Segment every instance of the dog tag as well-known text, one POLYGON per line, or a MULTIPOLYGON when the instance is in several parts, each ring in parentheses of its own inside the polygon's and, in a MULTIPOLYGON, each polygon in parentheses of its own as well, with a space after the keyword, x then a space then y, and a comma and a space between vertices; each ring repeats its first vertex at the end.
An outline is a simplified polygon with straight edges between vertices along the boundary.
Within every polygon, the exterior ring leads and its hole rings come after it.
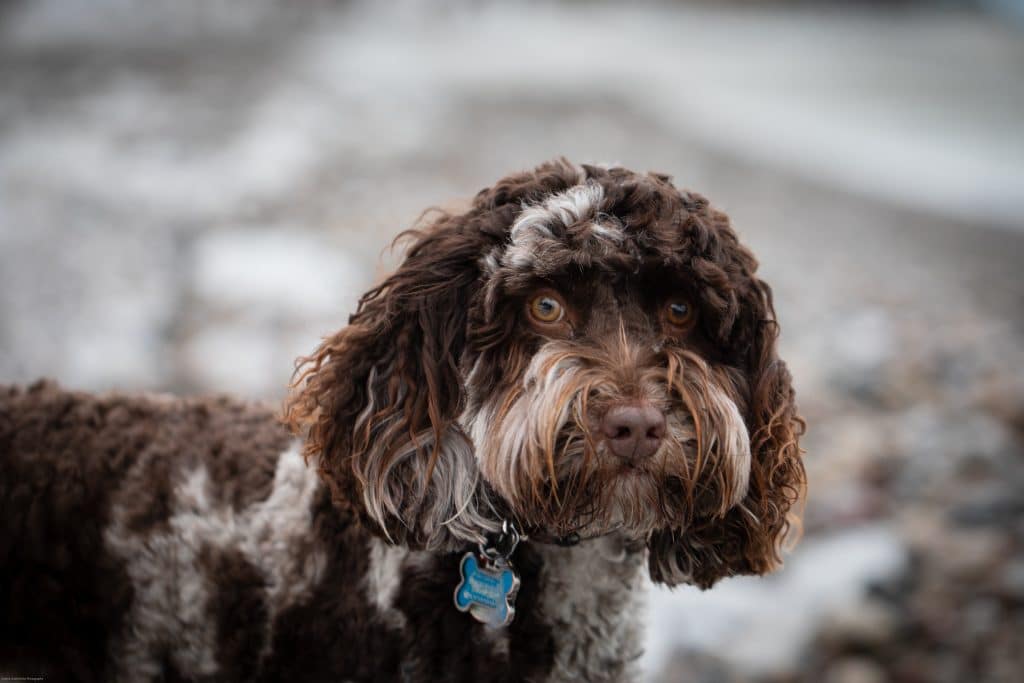
POLYGON ((520 581, 509 561, 499 558, 492 562, 485 559, 481 560, 472 552, 468 552, 463 556, 460 566, 461 580, 454 593, 454 601, 457 609, 469 613, 480 622, 491 627, 501 627, 510 624, 514 617, 514 603, 520 581))

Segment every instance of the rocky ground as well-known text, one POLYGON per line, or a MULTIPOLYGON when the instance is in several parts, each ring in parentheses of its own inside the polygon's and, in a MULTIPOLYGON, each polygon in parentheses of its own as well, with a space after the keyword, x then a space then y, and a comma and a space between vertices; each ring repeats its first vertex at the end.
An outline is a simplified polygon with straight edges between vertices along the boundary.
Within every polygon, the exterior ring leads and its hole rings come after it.
POLYGON ((944 13, 694 9, 669 5, 583 9, 578 4, 505 7, 409 4, 387 15, 358 4, 320 2, 302 14, 269 3, 154 3, 145 13, 126 0, 41 0, 3 5, 0 28, 0 381, 26 381, 45 374, 73 387, 235 392, 274 400, 282 395, 294 359, 343 322, 357 295, 394 260, 383 248, 427 206, 463 199, 504 173, 556 155, 667 171, 729 212, 775 287, 783 342, 810 428, 804 443, 811 484, 803 542, 775 577, 729 580, 713 590, 653 593, 645 668, 651 681, 1014 681, 1024 669, 1024 419, 1024 136, 1020 136, 1024 43, 1018 30, 983 17, 944 13))

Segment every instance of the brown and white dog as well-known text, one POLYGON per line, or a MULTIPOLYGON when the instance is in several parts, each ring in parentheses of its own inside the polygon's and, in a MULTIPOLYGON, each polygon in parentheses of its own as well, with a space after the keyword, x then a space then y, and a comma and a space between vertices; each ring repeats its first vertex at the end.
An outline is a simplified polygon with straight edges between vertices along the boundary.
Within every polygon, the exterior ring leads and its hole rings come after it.
POLYGON ((398 271, 363 296, 357 313, 300 365, 281 423, 270 410, 225 399, 184 400, 68 393, 49 383, 0 391, 0 674, 53 680, 612 681, 635 679, 640 648, 639 607, 646 572, 655 582, 709 587, 721 577, 773 570, 806 484, 797 441, 803 430, 786 366, 776 355, 777 331, 770 288, 756 276, 757 261, 703 196, 675 189, 667 176, 557 161, 507 177, 477 195, 465 213, 441 215, 417 233, 398 271), (453 605, 463 555, 507 540, 511 528, 524 536, 507 562, 520 579, 514 618, 504 627, 485 626, 453 605))

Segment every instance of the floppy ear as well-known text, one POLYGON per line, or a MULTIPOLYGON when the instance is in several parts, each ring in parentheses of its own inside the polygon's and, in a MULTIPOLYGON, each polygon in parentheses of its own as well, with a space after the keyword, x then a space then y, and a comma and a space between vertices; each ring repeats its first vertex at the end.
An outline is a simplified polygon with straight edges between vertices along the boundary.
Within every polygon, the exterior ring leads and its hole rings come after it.
POLYGON ((427 231, 405 233, 414 240, 401 266, 385 282, 365 293, 348 326, 324 340, 314 354, 298 360, 292 395, 286 400, 284 418, 294 431, 305 436, 305 456, 317 464, 336 504, 353 508, 365 522, 377 525, 391 541, 429 549, 452 548, 468 540, 477 541, 495 524, 480 513, 480 484, 472 445, 456 422, 465 398, 458 362, 465 344, 469 299, 480 274, 478 263, 482 247, 479 233, 464 229, 463 217, 444 215, 427 231))
POLYGON ((770 287, 756 278, 751 278, 752 291, 747 295, 753 303, 746 324, 752 330, 747 358, 749 395, 744 417, 750 438, 751 466, 748 491, 744 499, 721 516, 696 517, 686 528, 656 531, 649 540, 649 567, 653 581, 674 585, 684 582, 707 588, 723 577, 739 574, 763 574, 776 568, 781 563, 780 548, 794 524, 800 522, 793 505, 803 500, 806 482, 798 441, 804 430, 804 421, 798 414, 789 371, 776 352, 777 324, 775 320, 770 287))

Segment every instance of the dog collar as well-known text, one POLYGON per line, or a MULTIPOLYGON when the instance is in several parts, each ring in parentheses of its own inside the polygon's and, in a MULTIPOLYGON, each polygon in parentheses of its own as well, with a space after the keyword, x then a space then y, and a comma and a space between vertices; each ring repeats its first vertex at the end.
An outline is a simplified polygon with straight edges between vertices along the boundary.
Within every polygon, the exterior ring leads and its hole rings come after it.
POLYGON ((590 538, 596 538, 600 536, 591 537, 587 539, 583 539, 577 532, 571 532, 567 535, 559 536, 538 532, 534 532, 528 537, 523 537, 524 539, 528 538, 536 542, 565 547, 571 547, 577 545, 583 540, 590 540, 590 538))

